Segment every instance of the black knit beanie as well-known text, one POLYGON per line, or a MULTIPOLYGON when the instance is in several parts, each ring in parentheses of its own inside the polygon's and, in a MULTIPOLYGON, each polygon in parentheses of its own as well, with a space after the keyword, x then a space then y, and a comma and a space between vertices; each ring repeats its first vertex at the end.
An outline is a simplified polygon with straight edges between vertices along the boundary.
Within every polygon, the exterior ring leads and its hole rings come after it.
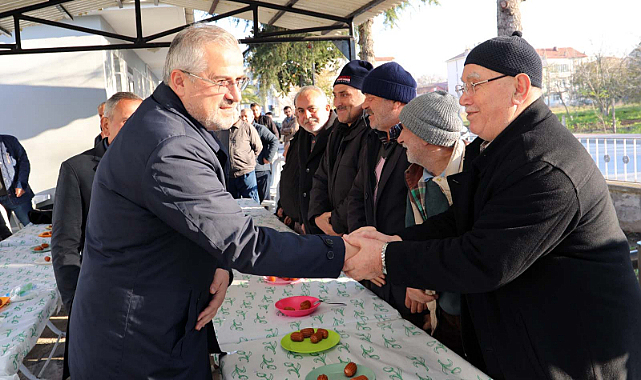
POLYGON ((388 62, 372 70, 367 76, 364 81, 362 91, 365 94, 369 94, 390 100, 399 101, 406 104, 416 97, 417 84, 411 74, 405 70, 402 66, 395 62, 388 62))
POLYGON ((523 38, 521 31, 516 31, 510 36, 501 36, 490 39, 480 44, 470 51, 466 59, 465 64, 475 64, 497 72, 511 76, 515 76, 523 72, 528 75, 533 86, 540 88, 542 87, 542 61, 535 49, 523 38))
POLYGON ((352 60, 344 66, 339 75, 335 81, 333 85, 342 84, 350 86, 355 88, 362 91, 362 87, 364 79, 367 75, 373 68, 372 64, 366 61, 360 60, 352 60))

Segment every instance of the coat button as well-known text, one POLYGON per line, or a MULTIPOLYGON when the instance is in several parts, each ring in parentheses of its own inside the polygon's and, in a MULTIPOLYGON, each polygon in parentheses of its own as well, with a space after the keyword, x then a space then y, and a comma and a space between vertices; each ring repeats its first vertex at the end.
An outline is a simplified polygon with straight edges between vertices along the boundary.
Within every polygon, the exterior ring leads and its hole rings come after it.
POLYGON ((333 244, 333 240, 329 238, 327 238, 326 237, 325 242, 328 246, 332 246, 333 244))
POLYGON ((305 191, 302 195, 305 199, 307 195, 307 194, 305 191))
POLYGON ((369 196, 367 193, 364 195, 364 199, 367 200, 369 196))
POLYGON ((306 168, 306 173, 309 173, 310 171, 310 169, 308 168, 306 168))
POLYGON ((328 251, 327 254, 327 258, 331 260, 334 258, 334 252, 332 251, 328 251))

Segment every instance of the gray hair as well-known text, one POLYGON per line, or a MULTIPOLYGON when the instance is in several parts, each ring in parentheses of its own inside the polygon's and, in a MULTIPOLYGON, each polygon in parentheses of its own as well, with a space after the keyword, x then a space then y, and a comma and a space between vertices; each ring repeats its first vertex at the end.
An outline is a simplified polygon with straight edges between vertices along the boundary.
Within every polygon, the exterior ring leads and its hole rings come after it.
POLYGON ((196 24, 179 32, 173 40, 168 51, 163 72, 163 82, 169 86, 171 72, 174 70, 182 70, 194 73, 199 73, 205 71, 207 67, 207 62, 205 58, 205 51, 204 47, 208 44, 214 43, 224 47, 234 47, 239 48, 238 41, 232 34, 217 26, 211 25, 196 24))
POLYGON ((105 103, 105 107, 103 117, 106 117, 110 119, 113 115, 115 109, 120 101, 127 100, 134 100, 143 101, 140 97, 133 93, 129 92, 118 92, 111 96, 105 103))
POLYGON ((324 100, 324 104, 322 105, 327 105, 328 103, 327 96, 325 92, 320 88, 316 86, 310 85, 309 86, 305 86, 300 89, 297 93, 294 98, 294 105, 296 108, 296 103, 299 96, 306 93, 310 92, 314 92, 318 94, 324 100))

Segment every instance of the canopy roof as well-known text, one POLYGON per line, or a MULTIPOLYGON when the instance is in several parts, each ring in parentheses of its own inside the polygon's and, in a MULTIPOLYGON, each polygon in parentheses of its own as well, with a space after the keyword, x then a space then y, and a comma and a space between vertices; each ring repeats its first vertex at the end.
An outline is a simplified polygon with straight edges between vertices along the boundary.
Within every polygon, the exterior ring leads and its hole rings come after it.
POLYGON ((402 0, 212 0, 5 0, 0 3, 0 32, 9 35, 18 27, 14 44, 0 44, 0 55, 89 50, 167 47, 170 43, 161 39, 178 32, 183 26, 163 32, 145 36, 142 27, 141 4, 158 5, 163 4, 204 11, 216 16, 199 22, 212 21, 232 16, 254 21, 253 35, 240 41, 247 44, 269 42, 311 40, 342 40, 348 42, 350 57, 354 50, 353 27, 402 2, 402 0), (20 29, 37 24, 43 24, 81 31, 118 39, 125 43, 107 45, 36 49, 25 49, 21 46, 20 29), (67 24, 63 20, 100 12, 104 9, 118 7, 122 8, 133 4, 136 9, 136 35, 127 35, 94 30, 67 24), (258 27, 261 23, 288 29, 288 31, 271 33, 260 33, 258 27))

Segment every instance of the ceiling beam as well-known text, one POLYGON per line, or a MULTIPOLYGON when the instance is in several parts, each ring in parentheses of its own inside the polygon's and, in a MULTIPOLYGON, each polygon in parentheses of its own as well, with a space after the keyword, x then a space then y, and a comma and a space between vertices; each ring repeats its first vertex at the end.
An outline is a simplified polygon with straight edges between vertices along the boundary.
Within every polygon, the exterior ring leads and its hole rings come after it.
POLYGON ((387 0, 373 0, 371 1, 360 8, 349 14, 346 18, 355 18, 366 12, 379 5, 386 1, 387 0))
POLYGON ((303 34, 316 32, 330 30, 335 30, 346 29, 349 27, 346 25, 338 23, 340 24, 336 25, 325 26, 300 29, 290 29, 279 31, 273 32, 261 33, 260 36, 262 38, 278 36, 292 34, 303 34))
MULTIPOLYGON (((268 25, 272 25, 285 14, 285 11, 280 11, 275 15, 268 21, 268 25)), ((291 8, 300 0, 289 0, 287 4, 285 6, 289 8, 291 8)))
POLYGON ((1 32, 5 34, 10 37, 12 37, 12 35, 8 30, 3 28, 0 25, 0 32, 1 32))
POLYGON ((239 9, 207 18, 194 23, 181 26, 162 32, 146 37, 143 40, 147 42, 169 35, 179 32, 184 29, 192 25, 200 23, 206 23, 233 16, 237 14, 246 12, 251 11, 251 7, 247 6, 239 9))
MULTIPOLYGON (((373 0, 371 1, 360 8, 351 13, 347 16, 345 17, 352 19, 364 13, 381 4, 387 0, 373 0)), ((327 31, 322 33, 323 35, 328 33, 327 31)))
POLYGON ((349 18, 333 15, 312 11, 296 8, 289 8, 285 6, 270 3, 254 0, 227 0, 231 2, 245 4, 271 9, 304 15, 312 17, 346 23, 350 22, 349 18))
POLYGON ((1 12, 0 15, 0 19, 13 16, 15 15, 19 15, 23 13, 37 10, 64 3, 74 1, 72 0, 50 0, 45 2, 23 7, 17 8, 9 11, 1 12))
POLYGON ((106 37, 118 39, 133 42, 135 41, 135 38, 130 37, 104 31, 100 30, 92 29, 79 26, 52 21, 24 15, 18 17, 23 20, 46 25, 83 32, 85 33, 99 35, 106 37))
POLYGON ((212 3, 212 4, 208 13, 212 15, 213 15, 218 5, 220 0, 213 0, 212 3))
POLYGON ((284 42, 316 41, 326 41, 349 40, 353 37, 349 36, 309 36, 300 36, 298 37, 288 37, 280 38, 276 37, 262 38, 250 38, 240 39, 239 42, 243 44, 275 43, 284 42))
POLYGON ((59 4, 55 6, 62 14, 63 12, 63 16, 65 16, 72 20, 74 20, 73 16, 72 16, 64 6, 60 4, 59 4))

